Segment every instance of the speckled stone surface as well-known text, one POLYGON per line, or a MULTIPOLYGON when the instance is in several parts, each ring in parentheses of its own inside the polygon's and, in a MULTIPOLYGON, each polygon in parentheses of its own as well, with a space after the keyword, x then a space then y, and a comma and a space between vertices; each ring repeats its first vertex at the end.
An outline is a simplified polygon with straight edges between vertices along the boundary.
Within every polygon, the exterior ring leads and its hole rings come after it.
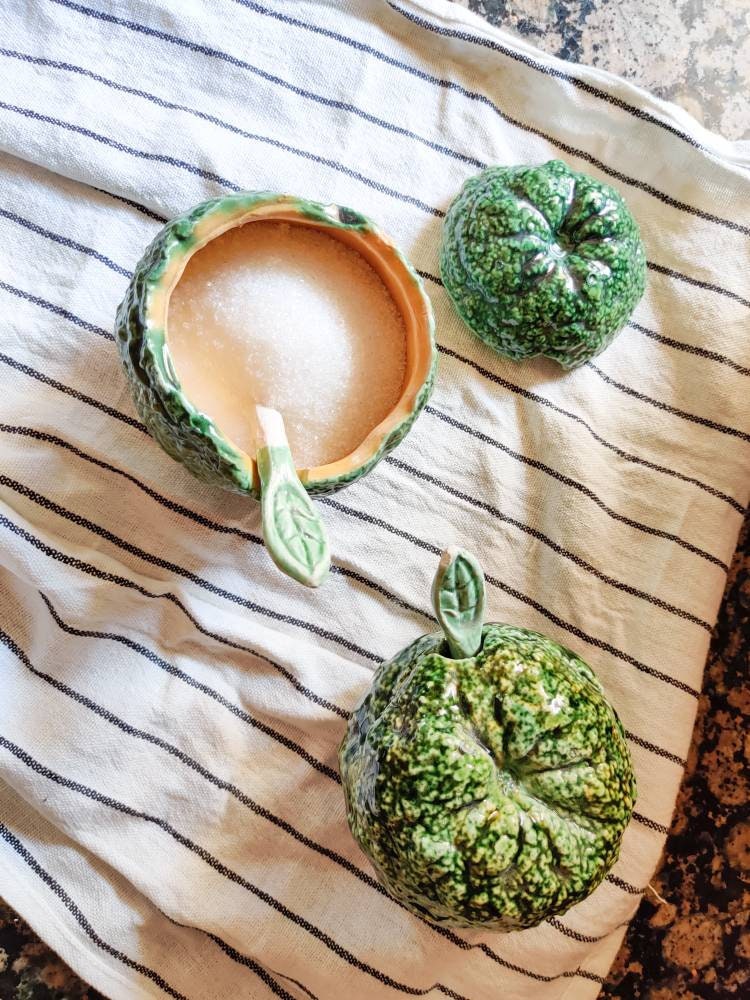
POLYGON ((660 870, 651 883, 662 901, 650 892, 642 902, 608 978, 604 996, 650 1000, 691 1000, 750 996, 750 669, 750 515, 746 520, 728 580, 719 620, 714 632, 688 764, 660 870))
MULTIPOLYGON (((665 903, 648 894, 633 921, 601 996, 623 1000, 739 1000, 750 993, 750 619, 750 520, 746 521, 736 554, 711 648, 689 763, 660 870, 652 883, 665 903)), ((458 0, 494 23, 502 24, 548 52, 615 72, 686 108, 706 126, 730 139, 750 138, 750 0, 481 0, 458 0)), ((10 909, 0 902, 0 1000, 103 1000, 101 994, 79 981, 10 909)))
POLYGON ((0 999, 5 1000, 104 1000, 101 994, 78 979, 63 962, 38 939, 27 925, 17 917, 11 909, 0 900, 0 999))
POLYGON ((493 23, 515 32, 539 48, 565 59, 599 67, 631 80, 658 96, 682 106, 708 128, 731 140, 750 138, 750 6, 749 0, 456 0, 493 23))

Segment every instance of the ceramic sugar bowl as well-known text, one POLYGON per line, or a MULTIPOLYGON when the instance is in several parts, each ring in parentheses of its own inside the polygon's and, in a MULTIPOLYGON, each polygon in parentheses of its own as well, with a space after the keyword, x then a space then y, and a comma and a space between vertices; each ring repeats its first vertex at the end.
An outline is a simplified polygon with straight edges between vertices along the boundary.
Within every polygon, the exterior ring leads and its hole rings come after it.
POLYGON ((160 446, 202 480, 262 501, 264 533, 270 554, 284 571, 312 587, 321 582, 327 569, 327 547, 318 515, 308 496, 332 492, 354 482, 367 473, 404 438, 428 398, 436 370, 433 313, 419 276, 390 240, 367 218, 349 209, 266 192, 247 192, 207 201, 168 223, 149 246, 136 269, 116 318, 117 341, 138 412, 160 446))

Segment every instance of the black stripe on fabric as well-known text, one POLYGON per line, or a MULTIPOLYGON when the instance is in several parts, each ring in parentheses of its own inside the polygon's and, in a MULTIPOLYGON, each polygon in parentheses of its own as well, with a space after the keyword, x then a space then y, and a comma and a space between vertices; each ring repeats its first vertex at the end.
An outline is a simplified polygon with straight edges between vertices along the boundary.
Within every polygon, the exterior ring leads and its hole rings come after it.
POLYGON ((34 304, 67 320, 80 328, 81 328, 111 341, 115 338, 112 333, 82 319, 71 312, 38 296, 32 294, 0 280, 0 289, 34 304))
MULTIPOLYGON (((595 638, 577 627, 565 621, 536 601, 488 573, 485 578, 488 583, 537 611, 546 618, 573 635, 633 666, 638 670, 677 689, 697 699, 700 692, 684 682, 647 665, 605 641, 595 638)), ((441 549, 400 528, 395 527, 382 519, 361 511, 349 507, 330 497, 321 497, 318 501, 334 508, 350 516, 377 526, 410 542, 416 546, 435 555, 441 555, 441 549)))
POLYGON ((134 418, 122 413, 114 408, 46 375, 27 365, 5 354, 0 351, 0 362, 15 370, 24 374, 69 396, 89 405, 126 424, 148 435, 146 427, 134 418))
MULTIPOLYGON (((71 566, 95 578, 131 589, 150 599, 167 599, 178 607, 199 632, 234 648, 241 650, 245 648, 210 632, 201 627, 173 594, 168 593, 154 594, 129 580, 101 570, 79 559, 67 555, 51 547, 26 530, 15 524, 0 513, 0 525, 27 541, 40 552, 67 566, 71 566)), ((82 636, 120 641, 142 655, 157 666, 210 697, 240 719, 270 736, 293 750, 296 745, 254 718, 205 684, 201 683, 161 658, 145 647, 125 637, 112 634, 79 630, 82 636)), ((294 751, 307 760, 307 752, 300 748, 294 751)), ((330 769, 334 780, 340 781, 338 774, 330 769)), ((574 973, 563 973, 562 975, 574 975, 574 973)))
POLYGON ((52 782, 122 814, 154 826, 199 858, 222 877, 246 890, 258 899, 319 941, 333 953, 350 965, 381 983, 406 994, 417 996, 424 996, 436 989, 455 1000, 469 1000, 462 995, 438 983, 423 989, 403 984, 360 959, 303 916, 293 911, 275 897, 222 862, 206 849, 181 833, 164 819, 131 807, 76 780, 70 779, 45 766, 12 741, 0 734, 0 744, 30 770, 52 782))
MULTIPOLYGON (((167 508, 211 529, 223 533, 232 534, 259 545, 264 545, 262 538, 237 528, 231 528, 210 520, 161 496, 131 475, 81 451, 71 444, 53 435, 27 428, 0 423, 0 432, 15 434, 54 444, 64 448, 92 464, 117 474, 134 484, 145 493, 167 508)), ((266 655, 249 647, 240 647, 271 666, 284 677, 304 696, 315 703, 326 708, 343 719, 348 719, 349 713, 339 706, 320 696, 304 685, 286 668, 266 655)), ((366 578, 362 577, 362 582, 372 585, 366 578)), ((401 602, 395 595, 391 595, 395 602, 401 602)))
POLYGON ((690 422, 703 426, 720 433, 750 442, 750 433, 716 422, 708 418, 693 414, 648 396, 633 388, 621 383, 603 371, 590 360, 584 366, 593 371, 606 383, 616 388, 625 394, 633 397, 658 409, 690 422))
MULTIPOLYGON (((340 785, 342 781, 337 771, 318 759, 299 744, 259 720, 242 709, 237 710, 235 705, 212 688, 197 680, 144 645, 121 634, 76 628, 65 623, 60 617, 47 597, 40 592, 41 597, 55 622, 61 630, 76 637, 112 641, 124 646, 137 653, 155 666, 199 691, 229 710, 237 717, 303 759, 312 767, 321 774, 340 785)), ((8 635, 14 652, 26 662, 20 649, 8 635)), ((59 683, 50 678, 50 683, 62 690, 59 683)), ((27 665, 33 672, 38 673, 28 662, 27 665)), ((93 701, 88 707, 95 711, 93 701)), ((84 696, 76 697, 81 703, 84 696)), ((5 635, 0 627, 0 636, 5 635)))
MULTIPOLYGON (((131 93, 163 108, 181 111, 250 140, 263 143, 313 162, 323 165, 352 178, 381 193, 403 203, 408 203, 428 214, 443 218, 445 213, 410 195, 396 190, 336 161, 290 145, 271 137, 249 132, 207 113, 163 99, 142 90, 137 90, 96 75, 97 81, 116 90, 131 93)), ((75 132, 135 157, 163 162, 215 182, 235 192, 242 190, 242 186, 189 163, 172 157, 154 154, 131 147, 81 126, 38 113, 32 110, 0 101, 0 108, 75 132)), ((70 71, 93 75, 69 64, 60 64, 60 68, 70 67, 70 71)))
MULTIPOLYGON (((183 925, 171 918, 166 917, 173 923, 188 930, 196 930, 216 944, 224 953, 236 963, 252 970, 274 994, 285 1000, 298 1000, 273 979, 269 971, 263 966, 248 956, 240 952, 217 935, 201 928, 183 925)), ((294 979, 274 969, 273 974, 293 983, 313 1000, 319 1000, 319 998, 301 983, 294 979)))
MULTIPOLYGON (((132 482, 159 502, 164 502, 165 506, 218 531, 234 533, 241 537, 261 544, 261 539, 241 530, 216 523, 163 498, 133 477, 83 452, 56 436, 26 428, 0 424, 0 431, 21 434, 59 445, 86 460, 117 473, 132 482)), ((277 669, 301 693, 310 700, 328 709, 343 719, 348 719, 349 712, 317 694, 303 685, 285 668, 265 655, 251 648, 234 643, 204 629, 180 605, 181 609, 199 631, 217 641, 257 657, 277 669)), ((434 617, 410 605, 372 581, 341 566, 340 572, 382 592, 396 603, 435 622, 434 617)), ((684 767, 687 761, 630 732, 625 731, 628 739, 655 754, 684 767)), ((413 536, 408 536, 415 544, 420 545, 420 540, 413 536)))
POLYGON ((669 833, 669 827, 663 824, 657 822, 649 818, 638 812, 634 811, 633 814, 633 819, 642 825, 653 831, 667 836, 669 833))
POLYGON ((556 918, 549 918, 548 923, 563 934, 572 939, 584 943, 596 943, 605 939, 618 930, 629 925, 631 918, 626 919, 611 930, 605 934, 594 936, 584 934, 569 927, 556 918))
POLYGON ((603 162, 594 156, 509 115, 484 94, 469 90, 454 81, 437 77, 417 67, 403 62, 363 42, 322 26, 306 22, 282 12, 266 8, 250 0, 233 0, 238 4, 261 14, 302 29, 337 41, 442 89, 453 91, 468 99, 486 105, 503 120, 523 131, 543 139, 564 152, 582 159, 623 183, 643 191, 669 206, 740 233, 750 236, 750 226, 745 226, 733 220, 728 220, 679 200, 645 182, 629 176, 603 162))
MULTIPOLYGON (((406 912, 411 913, 405 906, 389 894, 379 882, 339 853, 313 840, 254 800, 235 785, 216 776, 197 761, 172 744, 146 731, 134 727, 81 693, 35 667, 13 639, 0 628, 0 639, 17 657, 30 672, 99 716, 128 735, 158 747, 177 759, 216 787, 230 794, 253 813, 285 832, 304 846, 340 866, 383 897, 406 912)), ((421 917, 417 917, 422 924, 464 950, 480 950, 499 965, 533 976, 529 971, 508 962, 482 942, 469 943, 449 929, 432 923, 421 917)), ((39 592, 57 626, 69 634, 83 637, 87 634, 63 622, 47 596, 39 592)), ((216 939, 222 948, 226 945, 220 939, 216 939)))
POLYGON ((640 889, 616 875, 610 872, 604 879, 627 893, 631 895, 639 896, 643 894, 644 889, 640 889))
POLYGON ((285 990, 283 986, 274 979, 271 974, 292 983, 314 1000, 320 999, 302 983, 291 976, 286 976, 277 969, 269 970, 258 962, 234 948, 216 934, 209 931, 204 931, 202 927, 192 927, 167 917, 170 922, 186 930, 196 930, 212 941, 230 958, 239 965, 243 965, 252 970, 268 987, 271 991, 284 1000, 299 1000, 285 990))
MULTIPOLYGON (((209 686, 194 678, 135 641, 113 633, 81 630, 81 634, 91 638, 106 639, 126 645, 166 672, 206 695, 239 719, 298 755, 319 772, 339 783, 338 772, 316 759, 297 743, 254 717, 209 686)), ((177 598, 169 592, 154 594, 125 578, 101 570, 85 561, 66 555, 43 542, 35 536, 0 514, 0 525, 28 542, 39 551, 66 566, 75 568, 97 579, 133 590, 145 597, 153 599, 166 599, 180 609, 198 632, 222 644, 254 655, 253 651, 204 629, 190 614, 177 598)))
POLYGON ((380 594, 401 608, 424 619, 433 625, 437 625, 437 620, 434 615, 413 605, 375 581, 345 566, 331 564, 331 573, 339 575, 358 582, 380 594))
MULTIPOLYGON (((99 949, 115 958, 125 966, 142 975, 157 986, 165 993, 177 1000, 189 1000, 184 995, 172 987, 157 973, 149 967, 135 961, 103 940, 68 893, 62 887, 41 865, 4 823, 0 820, 0 836, 24 861, 28 866, 60 900, 87 936, 99 949)), ((0 736, 0 741, 5 741, 0 736)))
MULTIPOLYGON (((24 426, 0 423, 0 432, 24 436, 60 447, 89 463, 119 476, 126 480, 163 507, 209 529, 222 534, 232 535, 259 546, 264 546, 264 541, 260 536, 236 527, 223 524, 191 510, 176 502, 165 497, 129 473, 81 450, 71 443, 55 435, 24 426)), ((357 582, 380 594, 396 605, 435 624, 435 617, 411 604, 387 588, 359 573, 344 566, 331 564, 331 573, 357 582)), ((258 657, 267 661, 286 676, 287 670, 263 654, 255 653, 258 657)), ((349 714, 330 703, 317 699, 319 704, 323 704, 347 719, 349 714)), ((309 692, 290 674, 289 680, 301 691, 309 692)))
POLYGON ((750 376, 750 368, 746 367, 723 354, 700 346, 680 341, 645 327, 638 323, 631 320, 628 324, 629 327, 654 340, 681 351, 723 364, 746 376, 750 376))
POLYGON ((564 80, 586 93, 595 96, 641 120, 653 124, 678 137, 699 150, 711 152, 691 135, 639 107, 633 105, 571 74, 541 62, 492 40, 473 35, 469 32, 443 27, 401 8, 391 0, 387 0, 388 6, 406 19, 438 35, 463 41, 497 52, 545 75, 564 80))
POLYGON ((695 486, 730 505, 740 514, 745 515, 745 507, 734 498, 710 485, 695 478, 627 452, 603 438, 579 415, 564 409, 545 397, 508 381, 483 367, 476 362, 443 345, 438 345, 437 350, 442 354, 466 364, 492 382, 516 394, 545 406, 558 413, 567 417, 586 429, 593 439, 625 460, 678 479, 695 486))
POLYGON ((683 620, 689 621, 711 634, 713 628, 707 621, 662 599, 616 579, 603 572, 576 554, 566 549, 543 533, 503 513, 495 507, 451 486, 443 481, 404 462, 391 455, 384 459, 387 463, 417 478, 430 484, 477 509, 485 512, 502 523, 509 524, 545 545, 557 554, 571 562, 579 568, 612 587, 650 604, 683 620))
MULTIPOLYGON (((213 942, 229 957, 238 964, 243 965, 257 971, 255 967, 262 971, 257 974, 266 982, 264 975, 271 979, 270 973, 295 985, 313 1000, 320 999, 302 983, 290 976, 283 974, 277 969, 270 969, 263 966, 238 951, 216 935, 195 924, 189 924, 183 923, 156 907, 157 911, 173 925, 181 929, 199 933, 213 942)), ((291 996, 281 987, 284 998, 291 996)), ((290 1000, 298 1000, 298 997, 290 997, 290 1000)), ((267 983, 272 990, 276 992, 271 985, 267 983)))
POLYGON ((652 261, 648 261, 647 265, 649 269, 655 272, 687 283, 696 287, 714 292, 732 299, 749 308, 750 308, 750 301, 739 294, 710 282, 692 277, 679 272, 672 268, 660 265, 652 261))
MULTIPOLYGON (((138 33, 153 37, 224 62, 245 70, 267 82, 313 102, 356 116, 370 123, 420 143, 438 152, 478 168, 483 168, 486 164, 472 156, 460 152, 426 138, 404 127, 382 119, 350 103, 327 97, 298 86, 239 58, 217 49, 164 32, 139 23, 109 15, 105 15, 77 5, 63 3, 62 5, 98 19, 103 19, 138 33)), ((117 84, 107 78, 64 62, 36 57, 14 50, 0 49, 0 53, 28 62, 82 73, 91 79, 143 97, 143 92, 117 84)))
POLYGON ((96 141, 116 150, 146 160, 171 165, 236 192, 241 190, 240 186, 219 175, 174 157, 139 150, 89 129, 30 109, 0 101, 0 107, 13 113, 44 123, 54 125, 96 141))
MULTIPOLYGON (((128 278, 132 277, 132 272, 113 261, 108 257, 91 248, 69 238, 53 232, 13 212, 0 208, 0 216, 52 241, 85 254, 94 258, 116 273, 128 278)), ((5 51, 0 48, 0 52, 5 51)))
MULTIPOLYGON (((249 139, 263 142, 341 172, 394 199, 410 204, 442 220, 446 213, 413 196, 384 185, 341 163, 283 143, 270 137, 248 132, 217 117, 186 106, 167 101, 155 95, 120 84, 71 64, 59 63, 58 68, 74 72, 79 71, 105 85, 138 96, 162 107, 185 112, 249 139)), ((149 153, 126 145, 94 131, 18 106, 0 102, 0 106, 17 113, 71 130, 134 156, 161 161, 222 184, 235 191, 241 187, 218 175, 176 158, 149 153)), ((165 34, 106 14, 105 19, 162 38, 165 34)), ((0 49, 0 53, 28 61, 35 61, 39 58, 9 50, 0 49)), ((711 285, 710 289, 737 299, 736 293, 711 285)), ((249 67, 233 57, 221 54, 234 64, 249 67)), ((53 2, 76 9, 68 0, 53 0, 53 2)), ((692 284, 697 281, 674 271, 672 277, 683 277, 692 284)), ((177 43, 193 49, 194 44, 177 39, 177 43)), ((387 126, 396 132, 401 130, 394 126, 387 126)), ((175 40, 175 36, 166 36, 166 40, 175 40)), ((303 93, 316 100, 315 94, 303 93)), ((331 103, 330 99, 322 98, 323 103, 331 103)), ((372 120, 371 116, 363 115, 367 120, 372 120)), ((202 52, 203 46, 196 46, 202 52)))
POLYGON ((584 934, 569 927, 556 918, 551 916, 547 922, 551 926, 566 936, 581 943, 596 943, 608 937, 610 932, 608 934, 595 936, 584 934))
POLYGON ((104 189, 96 187, 83 181, 78 182, 104 195, 120 202, 134 209, 145 216, 162 224, 168 222, 168 218, 155 212, 138 202, 131 199, 104 189))
POLYGON ((664 749, 626 730, 625 733, 626 737, 634 743, 650 752, 674 763, 683 768, 687 767, 687 761, 679 756, 664 749))
POLYGON ((712 563, 727 573, 730 568, 721 559, 674 534, 645 524, 614 511, 586 485, 569 477, 540 461, 517 452, 496 439, 465 424, 444 412, 428 404, 425 411, 451 426, 492 446, 520 462, 545 473, 560 482, 580 492, 591 500, 612 518, 647 534, 670 541, 712 563))
POLYGON ((364 658, 379 664, 384 658, 363 648, 350 640, 315 623, 268 608, 223 588, 175 563, 149 553, 82 516, 65 508, 27 486, 0 473, 0 485, 4 485, 49 511, 89 531, 150 564, 178 575, 205 590, 232 603, 276 621, 284 622, 331 641, 364 658))
MULTIPOLYGON (((125 964, 149 978, 177 1000, 189 1000, 170 987, 162 987, 163 979, 149 968, 131 960, 124 960, 124 954, 106 945, 93 929, 76 905, 71 906, 71 898, 48 873, 44 871, 7 827, 0 820, 0 834, 20 855, 35 872, 61 900, 73 915, 88 937, 102 949, 125 964)), ((265 968, 248 956, 244 955, 216 935, 198 928, 185 926, 163 913, 169 922, 185 929, 198 931, 213 941, 235 962, 248 968, 256 974, 272 992, 283 1000, 297 1000, 274 980, 265 968)), ((14 652, 21 653, 15 647, 14 652)), ((4 635, 0 629, 0 637, 4 635)))

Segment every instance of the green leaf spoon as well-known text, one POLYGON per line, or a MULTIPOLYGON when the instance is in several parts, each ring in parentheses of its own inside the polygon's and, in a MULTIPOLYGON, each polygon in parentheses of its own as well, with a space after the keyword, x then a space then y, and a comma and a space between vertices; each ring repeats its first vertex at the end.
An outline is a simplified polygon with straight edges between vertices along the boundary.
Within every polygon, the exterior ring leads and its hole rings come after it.
POLYGON ((327 577, 330 566, 330 553, 325 529, 315 508, 297 475, 286 434, 282 415, 276 410, 262 406, 256 406, 257 434, 256 443, 257 447, 256 458, 261 487, 262 530, 266 547, 274 562, 282 572, 308 587, 317 588, 327 577))

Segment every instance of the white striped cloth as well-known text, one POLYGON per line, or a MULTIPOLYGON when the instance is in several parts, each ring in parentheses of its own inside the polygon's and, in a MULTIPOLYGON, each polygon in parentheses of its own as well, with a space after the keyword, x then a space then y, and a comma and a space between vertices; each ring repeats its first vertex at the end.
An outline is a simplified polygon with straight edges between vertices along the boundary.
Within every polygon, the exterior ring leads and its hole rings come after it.
POLYGON ((750 483, 749 309, 750 183, 748 146, 720 141, 678 110, 609 75, 555 61, 440 0, 256 2, 248 0, 9 0, 3 5, 0 59, 0 293, 3 311, 0 363, 0 892, 76 970, 109 997, 342 999, 440 995, 462 1000, 594 998, 658 860, 687 755, 704 661, 750 483), (276 189, 352 206, 380 222, 422 271, 436 311, 441 365, 435 395, 405 443, 369 477, 322 504, 333 550, 333 575, 313 593, 279 575, 260 543, 258 506, 200 485, 161 452, 136 420, 110 331, 131 270, 163 220, 221 191, 276 189), (623 720, 639 779, 637 811, 612 874, 588 900, 536 929, 510 934, 442 930, 412 916, 385 896, 347 830, 335 756, 348 714, 367 687, 375 664, 433 627, 428 595, 440 546, 451 539, 479 554, 488 574, 489 618, 536 628, 576 650, 596 669, 623 720), (488 163, 537 163, 558 156, 619 188, 643 227, 650 281, 632 322, 602 357, 569 375, 546 362, 507 363, 477 341, 457 319, 436 276, 441 217, 465 178, 488 163))

